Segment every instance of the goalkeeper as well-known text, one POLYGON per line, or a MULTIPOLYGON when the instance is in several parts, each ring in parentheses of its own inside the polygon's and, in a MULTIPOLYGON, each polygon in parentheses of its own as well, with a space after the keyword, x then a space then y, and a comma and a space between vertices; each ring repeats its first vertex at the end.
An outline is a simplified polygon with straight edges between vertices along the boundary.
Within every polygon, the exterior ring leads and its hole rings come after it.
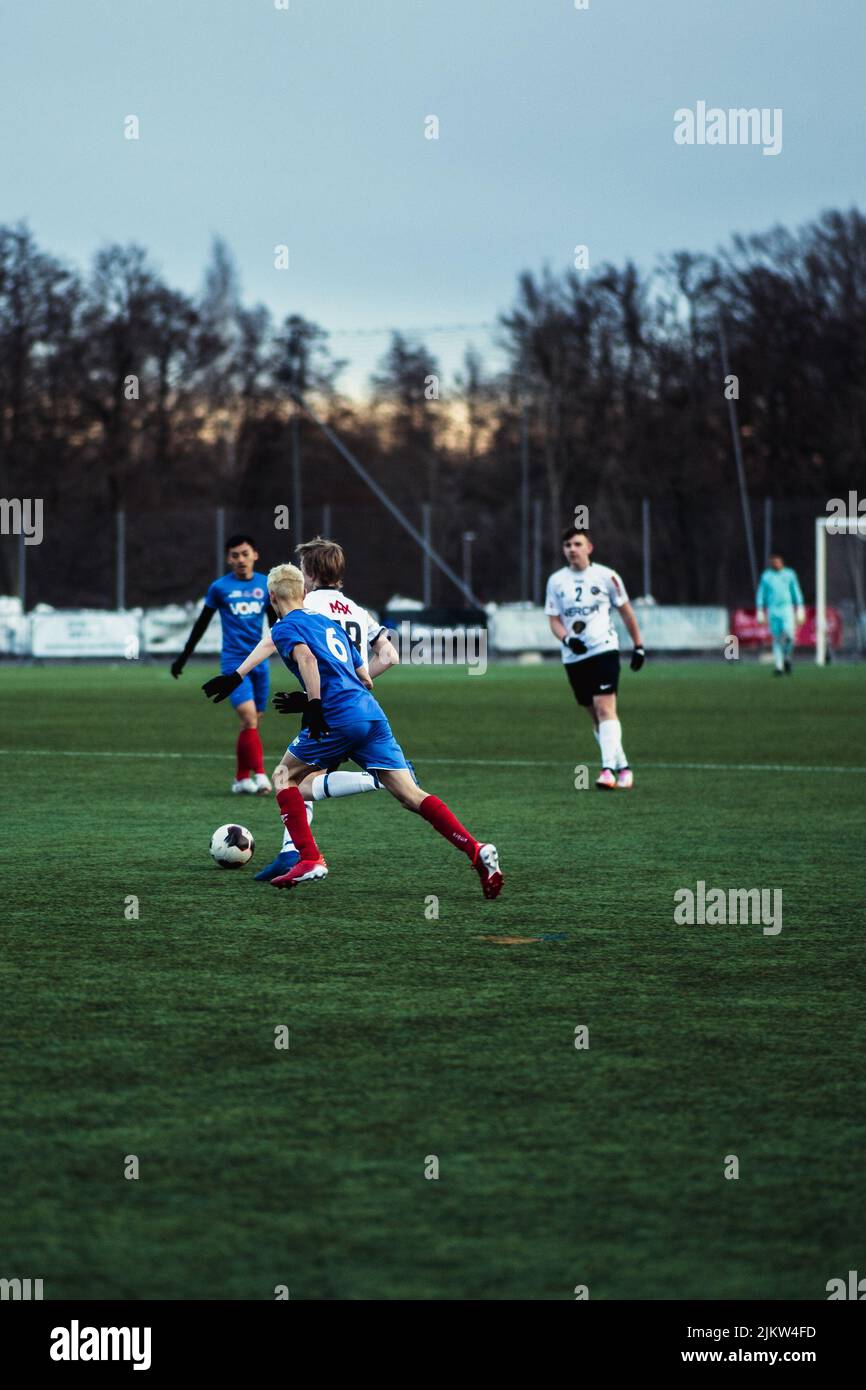
POLYGON ((798 627, 806 620, 802 592, 795 570, 785 566, 782 554, 772 554, 769 559, 769 564, 761 576, 756 595, 757 620, 761 624, 768 623, 771 636, 774 662, 774 676, 792 673, 791 657, 795 636, 795 618, 798 627))

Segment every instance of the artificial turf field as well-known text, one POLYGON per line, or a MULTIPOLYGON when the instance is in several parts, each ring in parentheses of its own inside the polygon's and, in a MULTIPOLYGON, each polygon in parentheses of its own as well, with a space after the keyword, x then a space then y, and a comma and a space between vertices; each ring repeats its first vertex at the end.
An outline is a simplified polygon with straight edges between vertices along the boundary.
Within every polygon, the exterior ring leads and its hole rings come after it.
MULTIPOLYGON (((576 764, 596 765, 596 746, 558 668, 493 666, 480 678, 452 669, 403 668, 385 676, 377 692, 424 788, 443 797, 476 835, 496 840, 507 879, 499 901, 487 903, 465 858, 383 792, 318 806, 314 827, 332 870, 327 880, 283 893, 252 880, 281 839, 273 799, 230 796, 236 720, 228 705, 209 707, 197 688, 213 666, 193 664, 176 684, 162 665, 8 667, 0 672, 6 802, 3 990, 2 1277, 43 1278, 45 1298, 272 1299, 279 1284, 295 1299, 573 1299, 580 1283, 594 1299, 824 1299, 827 1280, 864 1267, 863 847, 866 666, 797 667, 792 679, 774 681, 766 667, 718 659, 624 671, 619 704, 636 790, 604 795, 574 788, 576 764), (673 893, 702 879, 709 886, 782 888, 784 927, 673 925, 673 893), (258 843, 252 868, 220 872, 206 853, 212 829, 235 818, 250 826, 258 843), (138 1156, 139 1180, 124 1179, 125 1156, 138 1156), (291 1030, 288 1051, 273 1046, 280 1024, 291 1030), (739 1179, 722 1176, 730 1154, 739 1156, 739 1179), (589 1049, 574 1048, 577 1026, 589 1027, 589 1049), (139 920, 123 915, 129 894, 139 898, 139 920), (439 1180, 424 1178, 429 1155, 439 1157, 439 1180), (487 937, 536 938, 509 946, 487 937)), ((269 713, 262 728, 270 768, 298 722, 269 713)))

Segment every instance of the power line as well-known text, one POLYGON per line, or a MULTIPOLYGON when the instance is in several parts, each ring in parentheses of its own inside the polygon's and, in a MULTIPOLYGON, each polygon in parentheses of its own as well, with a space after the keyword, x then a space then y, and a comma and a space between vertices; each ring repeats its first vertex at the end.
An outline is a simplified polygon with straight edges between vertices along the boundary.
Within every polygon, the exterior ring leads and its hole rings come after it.
POLYGON ((405 336, 412 336, 483 331, 493 331, 500 326, 494 323, 466 323, 462 324, 438 325, 410 328, 393 326, 389 327, 334 329, 327 329, 329 336, 358 337, 399 333, 405 336))

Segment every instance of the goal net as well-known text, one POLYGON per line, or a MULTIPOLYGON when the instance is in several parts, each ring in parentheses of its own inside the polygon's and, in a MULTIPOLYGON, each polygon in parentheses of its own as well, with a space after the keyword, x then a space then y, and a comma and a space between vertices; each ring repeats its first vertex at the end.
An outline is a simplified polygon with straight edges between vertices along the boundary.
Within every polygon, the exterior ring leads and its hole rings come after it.
POLYGON ((816 517, 816 663, 823 666, 836 654, 863 657, 866 653, 866 515, 843 517, 816 517), (839 623, 829 620, 828 613, 838 615, 839 623))

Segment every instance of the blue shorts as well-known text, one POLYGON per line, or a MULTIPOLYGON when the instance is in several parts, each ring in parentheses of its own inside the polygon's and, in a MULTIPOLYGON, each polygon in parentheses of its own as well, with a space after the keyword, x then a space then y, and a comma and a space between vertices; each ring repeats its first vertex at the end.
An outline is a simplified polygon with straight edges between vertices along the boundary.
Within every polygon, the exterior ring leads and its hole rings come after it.
MULTIPOLYGON (((264 661, 260 666, 256 667, 244 678, 239 686, 231 693, 230 698, 231 705, 235 708, 244 701, 254 700, 257 712, 261 713, 265 711, 268 703, 270 679, 269 665, 264 661)), ((222 674, 229 674, 236 669, 236 665, 227 668, 222 674)))
POLYGON ((374 720, 365 719, 354 723, 343 724, 318 741, 303 728, 286 750, 301 762, 320 767, 332 767, 348 757, 365 770, 408 770, 407 761, 386 719, 374 720))

